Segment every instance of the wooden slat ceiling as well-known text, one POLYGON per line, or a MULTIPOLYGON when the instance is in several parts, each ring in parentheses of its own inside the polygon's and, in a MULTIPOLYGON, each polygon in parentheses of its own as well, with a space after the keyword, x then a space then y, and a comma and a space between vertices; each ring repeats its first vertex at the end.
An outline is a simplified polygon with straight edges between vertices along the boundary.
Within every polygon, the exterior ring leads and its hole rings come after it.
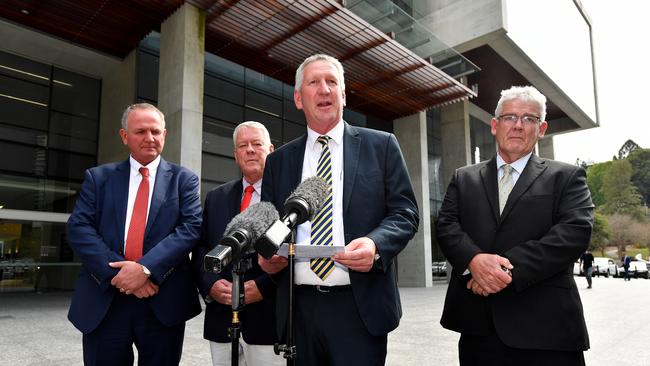
POLYGON ((159 30, 161 22, 168 18, 175 10, 183 4, 184 0, 137 0, 133 1, 113 0, 0 0, 0 16, 13 22, 25 25, 47 34, 112 55, 123 58, 136 47, 141 40, 153 30, 159 30))
MULTIPOLYGON (((333 0, 186 0, 206 12, 206 50, 237 63, 293 85, 295 69, 308 56, 315 53, 327 53, 341 60, 345 69, 348 108, 386 119, 391 119, 475 96, 472 91, 410 51, 333 0)), ((0 5, 0 17, 93 49, 123 58, 151 31, 160 29, 160 24, 186 1, 180 0, 82 0, 1 0, 0 5)))
POLYGON ((187 0, 206 12, 206 50, 213 53, 293 85, 295 70, 307 56, 317 53, 325 53, 340 59, 345 69, 347 104, 349 108, 386 119, 391 119, 475 96, 473 92, 333 0, 292 1, 288 0, 187 0))

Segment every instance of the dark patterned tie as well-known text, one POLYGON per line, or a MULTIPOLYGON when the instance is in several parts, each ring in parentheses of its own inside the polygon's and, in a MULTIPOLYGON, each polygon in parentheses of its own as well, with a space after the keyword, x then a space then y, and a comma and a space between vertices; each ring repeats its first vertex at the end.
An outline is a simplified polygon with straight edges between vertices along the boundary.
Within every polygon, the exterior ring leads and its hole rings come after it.
MULTIPOLYGON (((332 178, 331 153, 328 144, 330 136, 320 136, 317 140, 322 146, 321 154, 318 163, 317 176, 323 178, 328 186, 328 195, 323 205, 312 222, 311 237, 311 245, 333 245, 332 232, 333 205, 332 198, 332 178)), ((315 274, 320 278, 324 280, 331 274, 335 266, 334 261, 329 258, 315 258, 310 261, 310 267, 315 274)))

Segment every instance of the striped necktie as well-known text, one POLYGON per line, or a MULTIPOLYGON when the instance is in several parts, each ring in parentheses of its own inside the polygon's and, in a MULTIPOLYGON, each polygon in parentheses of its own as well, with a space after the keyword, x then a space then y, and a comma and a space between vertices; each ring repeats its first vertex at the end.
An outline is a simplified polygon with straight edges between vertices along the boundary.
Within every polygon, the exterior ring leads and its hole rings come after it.
MULTIPOLYGON (((331 154, 328 143, 331 138, 328 136, 320 136, 317 140, 322 146, 321 154, 318 163, 317 172, 317 176, 324 179, 328 186, 329 193, 323 205, 311 223, 312 224, 311 233, 311 245, 333 245, 332 232, 333 205, 332 198, 332 177, 331 154)), ((324 280, 331 274, 335 266, 334 261, 329 258, 315 258, 310 261, 310 268, 318 277, 324 280)))
POLYGON ((510 164, 506 164, 502 166, 503 172, 503 176, 498 180, 499 197, 499 201, 500 213, 502 213, 507 201, 509 195, 514 185, 514 181, 512 173, 514 169, 510 164))

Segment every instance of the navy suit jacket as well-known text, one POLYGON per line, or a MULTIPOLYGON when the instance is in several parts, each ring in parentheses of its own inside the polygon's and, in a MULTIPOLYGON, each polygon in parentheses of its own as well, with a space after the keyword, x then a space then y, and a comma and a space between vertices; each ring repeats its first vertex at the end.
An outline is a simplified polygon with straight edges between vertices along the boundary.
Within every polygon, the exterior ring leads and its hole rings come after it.
POLYGON ((501 340, 510 347, 528 349, 577 351, 587 349, 589 344, 580 298, 573 276, 573 263, 588 248, 593 220, 593 207, 586 181, 585 171, 579 167, 551 160, 542 159, 532 155, 508 198, 502 214, 499 211, 496 157, 486 162, 458 169, 450 182, 438 219, 437 235, 440 246, 453 268, 441 321, 444 327, 464 334, 489 335, 493 326, 501 340), (469 277, 462 275, 472 258, 480 252, 498 254, 507 258, 513 264, 512 283, 501 292, 486 297, 475 295, 465 287, 469 277))
MULTIPOLYGON (((203 271, 204 256, 219 243, 223 236, 226 226, 240 211, 243 188, 241 178, 224 184, 211 191, 207 194, 204 206, 202 231, 200 243, 193 254, 193 260, 198 280, 199 290, 204 299, 208 298, 211 287, 218 280, 222 278, 232 282, 232 263, 223 269, 220 274, 203 271)), ((275 298, 276 286, 269 275, 262 271, 255 256, 252 260, 252 268, 247 271, 244 276, 244 281, 254 280, 263 297, 262 301, 245 305, 239 314, 244 341, 249 344, 260 344, 267 345, 274 344, 277 339, 275 328, 275 298)), ((228 328, 232 325, 232 306, 222 304, 215 301, 206 302, 206 307, 204 327, 204 338, 216 342, 229 342, 228 328)))
MULTIPOLYGON (((105 316, 114 297, 119 291, 109 283, 119 270, 109 267, 108 262, 124 261, 124 236, 129 184, 130 162, 126 161, 119 163, 113 163, 87 169, 75 208, 67 223, 69 245, 81 259, 82 267, 78 276, 68 316, 69 320, 84 334, 94 330, 105 316)), ((156 176, 143 245, 143 256, 138 262, 147 267, 151 272, 150 280, 159 286, 159 293, 143 301, 149 304, 157 318, 167 326, 179 324, 199 314, 201 310, 188 255, 199 240, 201 221, 200 197, 198 192, 199 180, 195 174, 184 168, 161 159, 156 176)))
MULTIPOLYGON (((344 165, 343 206, 344 235, 346 244, 354 239, 366 236, 374 241, 381 256, 381 265, 375 267, 369 272, 363 273, 350 270, 350 279, 357 310, 369 333, 376 336, 383 336, 397 327, 402 314, 394 264, 394 260, 417 231, 419 221, 418 208, 404 160, 395 136, 385 132, 351 126, 341 121, 345 124, 343 142, 344 165)), ((263 181, 262 200, 272 202, 281 213, 285 199, 300 184, 307 134, 272 152, 267 158, 263 181)), ((278 275, 278 333, 283 336, 286 326, 288 299, 288 276, 286 268, 278 275)))

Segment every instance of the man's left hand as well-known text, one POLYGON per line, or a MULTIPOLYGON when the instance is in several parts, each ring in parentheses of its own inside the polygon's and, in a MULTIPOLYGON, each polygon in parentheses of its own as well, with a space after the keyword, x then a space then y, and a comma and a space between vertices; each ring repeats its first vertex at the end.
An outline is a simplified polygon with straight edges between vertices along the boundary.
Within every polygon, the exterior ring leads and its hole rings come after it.
POLYGON ((142 287, 148 279, 148 276, 144 273, 142 265, 136 262, 130 261, 121 261, 119 262, 110 262, 109 266, 120 269, 117 275, 111 280, 111 284, 121 290, 119 291, 130 295, 142 287))
POLYGON ((362 237, 353 240, 345 247, 345 251, 337 253, 333 258, 334 261, 346 266, 350 269, 360 272, 368 272, 372 268, 374 261, 374 257, 377 250, 376 246, 373 240, 367 237, 362 237))
POLYGON ((249 304, 261 301, 263 297, 256 284, 254 280, 250 280, 244 282, 244 288, 245 304, 249 304))

